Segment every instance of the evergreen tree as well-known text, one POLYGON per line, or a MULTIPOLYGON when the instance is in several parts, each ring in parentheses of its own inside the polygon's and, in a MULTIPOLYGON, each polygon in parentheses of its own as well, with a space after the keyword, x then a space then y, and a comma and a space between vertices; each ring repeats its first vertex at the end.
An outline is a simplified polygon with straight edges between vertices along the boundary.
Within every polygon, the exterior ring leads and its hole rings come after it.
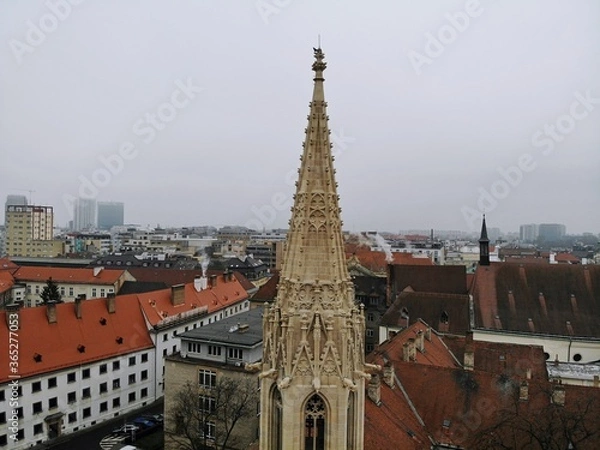
POLYGON ((55 282, 54 283, 51 277, 47 280, 46 285, 41 292, 40 296, 44 304, 53 303, 59 303, 62 301, 62 297, 59 291, 58 287, 55 282))

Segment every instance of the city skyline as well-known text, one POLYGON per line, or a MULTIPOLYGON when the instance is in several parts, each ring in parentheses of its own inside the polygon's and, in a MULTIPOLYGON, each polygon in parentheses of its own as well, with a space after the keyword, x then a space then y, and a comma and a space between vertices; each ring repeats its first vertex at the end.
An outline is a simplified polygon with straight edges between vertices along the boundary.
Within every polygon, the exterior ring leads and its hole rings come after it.
POLYGON ((588 0, 566 10, 561 2, 497 3, 489 1, 418 5, 390 2, 378 8, 352 2, 342 7, 338 4, 257 2, 236 6, 182 2, 176 9, 152 0, 142 6, 111 1, 99 3, 54 0, 45 4, 8 3, 0 5, 0 39, 5 43, 0 59, 5 69, 0 76, 0 89, 5 92, 0 112, 1 196, 29 192, 33 204, 55 206, 55 223, 64 227, 72 217, 72 202, 83 190, 99 202, 117 198, 128 206, 125 222, 166 226, 215 225, 250 225, 254 228, 286 228, 303 135, 309 90, 304 81, 318 34, 331 65, 326 86, 344 226, 348 230, 449 229, 476 231, 485 211, 489 226, 515 232, 527 223, 563 223, 568 233, 599 232, 599 182, 600 58, 594 48, 600 37, 600 6, 588 0))

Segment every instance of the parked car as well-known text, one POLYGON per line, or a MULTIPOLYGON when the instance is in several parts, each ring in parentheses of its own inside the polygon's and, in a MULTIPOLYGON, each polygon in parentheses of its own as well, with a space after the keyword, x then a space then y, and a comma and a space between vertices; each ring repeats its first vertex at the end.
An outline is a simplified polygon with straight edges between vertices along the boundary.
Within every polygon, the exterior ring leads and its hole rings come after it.
POLYGON ((136 432, 140 430, 140 428, 138 425, 130 423, 126 423, 120 427, 113 429, 112 432, 114 434, 129 434, 133 432, 136 432))
POLYGON ((142 429, 146 429, 150 428, 158 426, 157 425, 157 423, 153 421, 143 417, 138 417, 133 420, 132 423, 142 429))
POLYGON ((164 418, 163 414, 147 414, 140 416, 140 417, 156 423, 157 424, 161 424, 164 422, 164 418))

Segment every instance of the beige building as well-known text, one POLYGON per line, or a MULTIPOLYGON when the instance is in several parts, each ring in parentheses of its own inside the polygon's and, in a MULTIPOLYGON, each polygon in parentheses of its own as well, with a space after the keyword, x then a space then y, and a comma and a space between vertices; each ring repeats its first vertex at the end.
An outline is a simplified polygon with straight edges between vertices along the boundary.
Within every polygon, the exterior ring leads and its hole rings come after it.
POLYGON ((23 205, 7 205, 5 212, 5 224, 6 228, 5 247, 6 256, 44 257, 51 257, 59 255, 63 253, 63 246, 62 241, 57 240, 53 240, 53 207, 49 206, 23 205))
POLYGON ((259 422, 258 414, 259 408, 257 389, 258 383, 258 375, 245 370, 245 365, 260 361, 262 354, 262 310, 253 309, 208 325, 181 334, 181 351, 166 358, 165 365, 165 450, 179 450, 182 443, 188 444, 190 437, 199 443, 220 446, 227 435, 227 430, 238 411, 244 414, 231 429, 231 433, 227 440, 227 448, 243 450, 258 440, 259 422), (239 385, 239 392, 250 397, 247 407, 242 411, 234 405, 218 404, 224 396, 220 384, 224 379, 228 379, 239 385), (199 398, 200 410, 195 412, 186 420, 180 417, 184 410, 178 395, 187 385, 193 387, 194 395, 199 398), (231 411, 215 411, 227 407, 231 411), (188 427, 184 433, 182 427, 188 427))
POLYGON ((360 450, 364 449, 364 422, 365 380, 371 378, 366 370, 376 367, 364 364, 365 317, 363 309, 354 303, 354 287, 347 270, 335 178, 323 85, 324 55, 320 48, 315 50, 314 87, 299 175, 276 300, 264 313, 263 362, 256 365, 261 383, 260 446, 261 450, 335 450, 339 449, 360 450))

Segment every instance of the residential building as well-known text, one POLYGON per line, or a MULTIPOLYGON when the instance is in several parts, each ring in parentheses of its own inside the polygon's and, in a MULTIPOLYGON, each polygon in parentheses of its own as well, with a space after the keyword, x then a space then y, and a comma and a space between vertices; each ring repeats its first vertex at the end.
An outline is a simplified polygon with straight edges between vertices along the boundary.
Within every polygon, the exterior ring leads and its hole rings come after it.
POLYGON ((21 450, 94 425, 140 407, 155 400, 154 370, 155 366, 153 347, 142 313, 137 303, 115 297, 21 309, 17 306, 0 312, 0 338, 7 343, 12 339, 18 340, 19 356, 18 365, 9 365, 9 351, 4 351, 0 356, 0 420, 6 423, 11 418, 10 411, 17 410, 17 442, 12 440, 13 433, 5 427, 0 431, 0 447, 21 450))
POLYGON ((12 275, 16 285, 25 286, 26 294, 23 300, 23 306, 32 307, 42 303, 40 295, 50 278, 57 285, 64 302, 73 302, 77 297, 84 296, 89 299, 93 298, 115 296, 125 281, 132 281, 136 280, 125 270, 106 270, 102 267, 90 268, 69 268, 47 267, 24 266, 17 269, 12 275))
POLYGON ((230 258, 230 259, 226 261, 226 266, 228 270, 240 272, 249 280, 254 281, 267 277, 268 271, 267 265, 259 259, 256 259, 251 256, 247 255, 246 256, 230 258))
POLYGON ((59 255, 63 253, 63 245, 61 240, 53 240, 53 207, 49 206, 23 205, 7 205, 5 212, 6 231, 5 242, 5 253, 9 256, 28 256, 51 257, 59 255))
POLYGON ((553 242, 560 241, 566 234, 566 226, 562 224, 550 223, 539 224, 538 231, 538 239, 544 242, 553 242))
MULTIPOLYGON (((165 392, 165 450, 178 450, 180 446, 179 438, 173 436, 177 427, 178 414, 180 414, 177 395, 188 383, 197 389, 196 395, 202 399, 201 405, 213 405, 218 401, 217 397, 223 393, 214 392, 219 381, 226 377, 254 387, 258 385, 258 375, 244 370, 245 365, 259 362, 262 357, 262 309, 257 308, 181 334, 181 352, 166 357, 165 392)), ((234 426, 228 448, 245 449, 258 439, 259 406, 257 397, 251 417, 244 417, 234 426)), ((208 414, 204 418, 204 422, 193 426, 206 429, 207 437, 212 441, 219 440, 226 425, 208 414)))
POLYGON ((122 226, 124 223, 124 203, 120 202, 97 202, 97 225, 100 230, 110 230, 114 226, 122 226))

